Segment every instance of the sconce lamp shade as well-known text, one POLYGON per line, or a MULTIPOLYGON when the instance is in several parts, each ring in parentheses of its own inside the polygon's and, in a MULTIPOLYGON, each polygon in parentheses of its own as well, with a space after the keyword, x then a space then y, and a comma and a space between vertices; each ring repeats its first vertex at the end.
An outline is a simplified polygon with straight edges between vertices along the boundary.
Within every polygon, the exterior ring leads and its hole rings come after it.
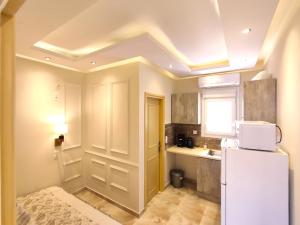
POLYGON ((60 124, 55 124, 54 129, 55 134, 59 135, 63 135, 68 133, 68 125, 64 123, 58 123, 60 124))

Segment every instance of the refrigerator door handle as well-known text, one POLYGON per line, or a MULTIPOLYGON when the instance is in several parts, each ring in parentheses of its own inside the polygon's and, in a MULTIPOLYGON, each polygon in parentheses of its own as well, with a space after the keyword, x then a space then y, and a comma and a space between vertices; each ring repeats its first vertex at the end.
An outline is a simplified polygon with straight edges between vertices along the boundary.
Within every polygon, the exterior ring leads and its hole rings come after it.
POLYGON ((226 185, 226 148, 222 148, 221 153, 222 153, 221 158, 221 184, 226 185))

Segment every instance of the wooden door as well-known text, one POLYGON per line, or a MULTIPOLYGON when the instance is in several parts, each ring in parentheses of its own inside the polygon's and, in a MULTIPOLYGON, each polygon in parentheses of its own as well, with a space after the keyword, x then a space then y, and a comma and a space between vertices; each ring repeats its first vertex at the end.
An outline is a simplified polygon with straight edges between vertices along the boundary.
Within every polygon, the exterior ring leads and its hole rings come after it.
POLYGON ((160 136, 159 132, 160 118, 160 105, 158 99, 148 98, 147 105, 147 126, 146 128, 147 136, 145 156, 146 184, 145 182, 146 188, 146 203, 150 201, 159 191, 159 155, 160 145, 159 140, 160 136))

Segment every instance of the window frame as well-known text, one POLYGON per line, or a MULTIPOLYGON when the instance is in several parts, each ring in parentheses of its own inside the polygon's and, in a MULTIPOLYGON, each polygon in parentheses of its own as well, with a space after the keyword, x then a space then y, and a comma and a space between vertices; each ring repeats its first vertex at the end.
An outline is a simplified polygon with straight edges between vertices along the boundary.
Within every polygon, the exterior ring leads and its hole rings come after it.
POLYGON ((230 87, 228 88, 211 88, 203 90, 201 94, 202 98, 201 99, 201 105, 202 111, 201 109, 202 114, 201 119, 201 135, 202 137, 215 138, 232 137, 236 136, 235 121, 237 121, 239 117, 239 89, 236 87, 230 87), (206 112, 207 114, 205 107, 206 102, 204 102, 208 99, 213 99, 217 100, 224 99, 231 99, 234 103, 233 110, 234 114, 233 119, 233 129, 231 134, 208 132, 206 130, 206 112))

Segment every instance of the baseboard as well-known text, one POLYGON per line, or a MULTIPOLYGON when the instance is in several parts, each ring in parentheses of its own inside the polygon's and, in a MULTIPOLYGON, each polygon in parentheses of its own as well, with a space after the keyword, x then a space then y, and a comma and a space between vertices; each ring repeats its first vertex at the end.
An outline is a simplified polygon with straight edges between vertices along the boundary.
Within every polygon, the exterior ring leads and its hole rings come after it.
POLYGON ((170 185, 170 181, 168 181, 165 185, 164 189, 165 189, 170 185))
POLYGON ((189 178, 184 178, 183 183, 184 186, 191 188, 195 190, 197 189, 197 181, 189 178))
POLYGON ((218 198, 211 196, 207 194, 202 194, 204 193, 197 192, 197 195, 201 198, 205 199, 212 202, 220 204, 221 202, 220 198, 218 198))
POLYGON ((75 191, 74 191, 70 193, 74 195, 86 189, 86 187, 84 186, 82 187, 81 187, 75 191))

